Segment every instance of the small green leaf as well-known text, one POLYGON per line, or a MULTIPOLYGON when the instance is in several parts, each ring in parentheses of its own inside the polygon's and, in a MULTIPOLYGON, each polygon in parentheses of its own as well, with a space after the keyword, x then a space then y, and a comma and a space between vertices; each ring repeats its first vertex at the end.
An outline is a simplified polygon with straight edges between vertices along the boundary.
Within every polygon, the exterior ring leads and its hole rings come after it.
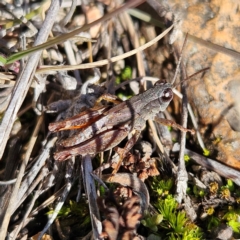
POLYGON ((0 55, 0 66, 2 66, 6 65, 7 61, 8 60, 4 57, 0 55))
POLYGON ((231 179, 227 179, 227 185, 228 189, 232 192, 236 189, 235 188, 233 181, 231 179))
POLYGON ((162 222, 163 218, 164 217, 160 214, 155 214, 157 215, 149 216, 151 215, 146 215, 142 221, 141 222, 144 226, 150 229, 151 229, 151 231, 155 232, 159 231, 158 230, 157 224, 158 225, 162 222))
POLYGON ((209 230, 213 230, 211 229, 218 227, 219 223, 220 225, 220 220, 216 217, 215 216, 211 216, 207 225, 207 229, 209 230))
POLYGON ((158 215, 154 215, 152 218, 152 219, 155 225, 156 224, 157 225, 161 223, 163 219, 163 216, 160 214, 156 214, 158 215))

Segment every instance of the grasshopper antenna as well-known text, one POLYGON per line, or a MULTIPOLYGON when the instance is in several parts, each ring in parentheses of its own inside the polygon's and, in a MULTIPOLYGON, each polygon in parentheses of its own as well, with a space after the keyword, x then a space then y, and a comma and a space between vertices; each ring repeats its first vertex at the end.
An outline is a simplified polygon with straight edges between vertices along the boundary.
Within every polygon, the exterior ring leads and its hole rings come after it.
POLYGON ((177 88, 176 87, 184 82, 189 80, 196 75, 206 71, 207 70, 211 68, 207 67, 205 68, 204 68, 195 73, 191 75, 185 79, 174 85, 173 88, 177 88))
MULTIPOLYGON (((172 79, 171 85, 173 85, 176 80, 180 67, 180 66, 182 59, 183 55, 183 51, 186 45, 188 37, 188 32, 185 37, 183 45, 181 50, 180 55, 176 69, 173 80, 172 79)), ((185 79, 181 81, 179 81, 181 82, 172 87, 175 88, 180 84, 188 80, 196 75, 209 69, 209 67, 206 68, 202 69, 199 71, 191 75, 185 79)))
POLYGON ((183 51, 185 47, 187 41, 188 35, 188 33, 187 33, 185 38, 184 41, 180 54, 179 60, 177 65, 174 77, 171 83, 172 86, 173 84, 176 80, 180 67, 181 62, 183 54, 183 51))

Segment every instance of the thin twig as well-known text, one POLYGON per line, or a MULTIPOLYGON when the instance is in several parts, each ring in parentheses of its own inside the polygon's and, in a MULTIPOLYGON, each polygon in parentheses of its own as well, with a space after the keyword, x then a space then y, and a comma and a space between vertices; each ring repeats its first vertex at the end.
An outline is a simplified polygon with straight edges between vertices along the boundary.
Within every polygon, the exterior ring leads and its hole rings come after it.
POLYGON ((185 154, 186 154, 191 157, 191 159, 195 161, 198 164, 202 166, 207 168, 207 169, 215 171, 215 172, 224 177, 228 179, 230 179, 234 182, 239 186, 240 186, 240 171, 232 168, 220 163, 215 160, 202 156, 190 150, 186 149, 185 150, 185 154))
MULTIPOLYGON (((199 129, 198 126, 197 122, 192 109, 191 105, 188 103, 187 105, 188 111, 192 121, 194 128, 196 131, 196 133, 198 141, 199 144, 202 149, 205 149, 205 146, 202 138, 200 133, 198 129, 199 129)), ((183 97, 183 96, 180 92, 175 89, 173 89, 173 91, 178 97, 182 99, 183 97)))
MULTIPOLYGON (((179 161, 177 179, 176 198, 177 202, 181 203, 186 193, 188 176, 186 171, 184 157, 184 153, 186 141, 186 132, 181 131, 180 148, 179 157, 179 161)), ((183 97, 182 104, 182 123, 181 125, 186 128, 187 126, 187 119, 188 115, 187 106, 187 98, 186 93, 185 84, 183 81, 182 86, 183 97)), ((183 63, 180 64, 183 78, 184 80, 187 76, 183 63)), ((180 59, 179 58, 179 52, 177 44, 175 44, 176 54, 176 58, 180 59)))

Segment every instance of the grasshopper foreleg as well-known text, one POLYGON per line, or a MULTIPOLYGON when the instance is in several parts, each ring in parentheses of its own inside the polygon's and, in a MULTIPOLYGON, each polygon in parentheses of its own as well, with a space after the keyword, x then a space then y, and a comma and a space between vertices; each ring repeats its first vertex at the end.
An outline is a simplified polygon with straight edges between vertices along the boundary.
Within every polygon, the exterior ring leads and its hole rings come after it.
POLYGON ((99 104, 101 104, 99 103, 103 100, 107 100, 105 101, 111 102, 115 104, 118 104, 122 102, 117 96, 107 93, 103 94, 96 100, 96 102, 97 106, 99 104))

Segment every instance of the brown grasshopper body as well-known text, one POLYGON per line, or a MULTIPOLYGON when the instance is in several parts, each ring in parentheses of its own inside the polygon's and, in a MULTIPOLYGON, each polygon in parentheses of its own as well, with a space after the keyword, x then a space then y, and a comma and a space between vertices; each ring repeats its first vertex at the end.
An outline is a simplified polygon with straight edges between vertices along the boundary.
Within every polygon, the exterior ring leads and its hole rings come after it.
POLYGON ((166 109, 173 97, 172 86, 168 83, 163 83, 157 82, 154 87, 140 94, 135 96, 128 100, 116 105, 111 108, 107 107, 101 107, 90 109, 78 115, 59 122, 51 123, 49 126, 49 130, 53 132, 64 130, 76 129, 80 128, 79 132, 68 138, 59 142, 63 149, 57 151, 54 155, 55 160, 65 160, 72 156, 80 155, 93 154, 111 149, 119 144, 123 139, 127 137, 128 133, 135 129, 135 135, 129 140, 124 149, 126 153, 130 150, 137 140, 145 124, 145 121, 149 119, 153 119, 157 113, 166 109))

